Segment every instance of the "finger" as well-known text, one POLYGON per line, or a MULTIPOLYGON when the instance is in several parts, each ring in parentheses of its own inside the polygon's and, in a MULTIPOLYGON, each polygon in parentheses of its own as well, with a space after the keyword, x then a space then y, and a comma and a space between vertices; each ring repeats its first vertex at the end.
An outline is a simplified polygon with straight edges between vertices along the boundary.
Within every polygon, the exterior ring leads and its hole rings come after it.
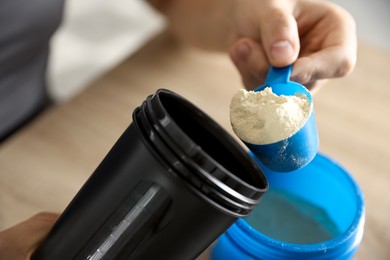
POLYGON ((261 14, 259 23, 261 34, 261 40, 269 62, 276 67, 282 67, 293 63, 298 57, 300 47, 298 29, 296 21, 293 15, 293 8, 290 1, 280 1, 271 1, 271 5, 263 9, 267 11, 261 14))
POLYGON ((258 43, 248 38, 242 38, 235 43, 229 53, 232 60, 234 64, 235 64, 241 75, 244 86, 249 90, 252 90, 257 87, 261 85, 265 82, 265 79, 269 66, 266 56, 261 45, 258 43))
POLYGON ((9 259, 26 259, 33 251, 44 238, 47 234, 52 226, 58 218, 59 215, 54 213, 40 213, 0 233, 0 248, 1 254, 9 256, 9 259))
POLYGON ((330 47, 317 52, 305 57, 299 58, 295 63, 291 75, 291 79, 304 85, 312 84, 313 82, 324 79, 331 78, 340 77, 348 75, 353 69, 355 65, 356 61, 356 54, 347 54, 345 48, 338 46, 330 47))
POLYGON ((26 244, 26 248, 29 248, 28 253, 28 257, 29 257, 46 236, 54 224, 59 218, 60 214, 56 213, 43 212, 36 215, 29 219, 30 223, 24 222, 25 226, 23 229, 27 234, 31 234, 30 242, 26 244))
POLYGON ((292 79, 303 84, 312 84, 316 81, 328 78, 342 77, 347 75, 352 72, 355 66, 357 58, 357 51, 356 28, 355 22, 352 16, 345 10, 331 3, 326 3, 325 6, 321 6, 326 15, 322 14, 321 15, 315 14, 309 10, 304 11, 312 15, 305 16, 305 24, 313 24, 317 25, 305 32, 306 37, 302 41, 302 47, 300 56, 294 65, 291 75, 292 79))

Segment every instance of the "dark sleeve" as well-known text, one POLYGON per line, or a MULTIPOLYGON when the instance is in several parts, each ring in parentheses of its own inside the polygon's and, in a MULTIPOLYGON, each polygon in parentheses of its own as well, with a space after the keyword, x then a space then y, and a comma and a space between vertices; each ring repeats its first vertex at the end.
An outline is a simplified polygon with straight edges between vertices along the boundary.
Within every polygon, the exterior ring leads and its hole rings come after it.
POLYGON ((61 22, 63 10, 63 0, 0 0, 0 116, 0 141, 38 112, 48 101, 46 89, 46 70, 49 51, 49 42, 53 34, 61 22))

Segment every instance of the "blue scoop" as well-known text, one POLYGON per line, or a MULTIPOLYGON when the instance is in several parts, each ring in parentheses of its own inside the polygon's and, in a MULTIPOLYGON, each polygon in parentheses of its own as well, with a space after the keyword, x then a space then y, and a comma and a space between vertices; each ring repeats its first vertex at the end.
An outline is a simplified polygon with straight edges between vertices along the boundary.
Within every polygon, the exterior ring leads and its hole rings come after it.
MULTIPOLYGON (((246 143, 245 144, 260 161, 271 170, 279 172, 290 172, 301 168, 308 164, 315 156, 318 152, 319 142, 318 134, 314 114, 314 109, 312 108, 311 113, 306 122, 296 133, 286 139, 274 143, 261 145, 246 143)), ((271 67, 268 73, 265 84, 255 89, 254 91, 261 91, 267 87, 271 87, 273 92, 277 95, 286 95, 305 94, 308 98, 312 106, 312 97, 308 89, 306 89, 303 85, 289 80, 291 72, 292 65, 280 68, 271 67)))

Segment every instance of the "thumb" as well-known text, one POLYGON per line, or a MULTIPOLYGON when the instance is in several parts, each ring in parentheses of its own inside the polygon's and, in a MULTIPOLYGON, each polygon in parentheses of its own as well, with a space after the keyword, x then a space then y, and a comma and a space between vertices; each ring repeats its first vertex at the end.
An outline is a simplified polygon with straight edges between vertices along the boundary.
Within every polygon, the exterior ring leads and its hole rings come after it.
POLYGON ((261 17, 260 24, 261 36, 264 50, 271 65, 279 68, 294 63, 298 56, 300 47, 297 23, 292 13, 293 13, 292 7, 289 7, 285 2, 278 6, 277 3, 279 1, 274 1, 274 5, 264 9, 265 13, 261 17))
POLYGON ((44 238, 47 234, 56 220, 59 216, 58 214, 50 213, 40 213, 4 231, 0 232, 0 254, 6 259, 28 259, 32 252, 44 238))

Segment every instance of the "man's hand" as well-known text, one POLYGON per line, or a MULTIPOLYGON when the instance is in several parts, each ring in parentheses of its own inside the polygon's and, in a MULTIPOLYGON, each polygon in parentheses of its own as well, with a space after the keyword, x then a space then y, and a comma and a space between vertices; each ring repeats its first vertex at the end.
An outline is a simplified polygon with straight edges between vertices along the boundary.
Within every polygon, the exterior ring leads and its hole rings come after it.
POLYGON ((51 213, 39 213, 29 219, 1 232, 0 233, 0 260, 23 260, 30 259, 31 255, 36 248, 42 241, 45 237, 59 216, 59 214, 51 213))
POLYGON ((160 9, 167 17, 170 22, 170 28, 178 38, 184 41, 203 48, 228 52, 231 58, 241 75, 243 82, 247 89, 252 89, 263 84, 270 66, 281 67, 294 63, 292 74, 292 79, 312 89, 316 84, 318 80, 345 76, 352 71, 356 63, 357 45, 355 22, 353 18, 347 11, 332 3, 324 0, 228 0, 156 0, 159 4, 160 9))

